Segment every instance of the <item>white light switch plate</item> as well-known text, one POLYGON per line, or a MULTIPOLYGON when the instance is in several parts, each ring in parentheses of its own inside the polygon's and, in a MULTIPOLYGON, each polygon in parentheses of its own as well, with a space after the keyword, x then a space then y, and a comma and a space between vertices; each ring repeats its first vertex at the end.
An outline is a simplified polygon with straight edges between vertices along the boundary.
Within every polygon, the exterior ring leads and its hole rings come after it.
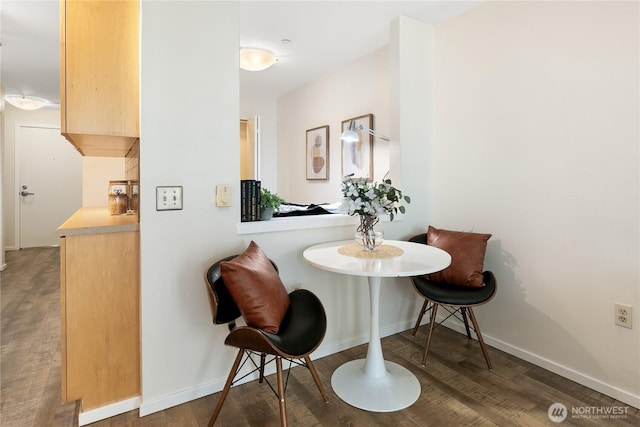
POLYGON ((183 207, 183 190, 182 186, 156 186, 156 208, 158 211, 165 210, 181 210, 183 207))

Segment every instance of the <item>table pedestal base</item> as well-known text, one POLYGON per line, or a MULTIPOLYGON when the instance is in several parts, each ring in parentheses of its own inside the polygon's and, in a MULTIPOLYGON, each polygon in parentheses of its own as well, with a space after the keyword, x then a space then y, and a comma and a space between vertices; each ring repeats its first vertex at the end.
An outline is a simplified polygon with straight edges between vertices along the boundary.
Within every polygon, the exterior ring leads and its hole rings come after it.
POLYGON ((416 376, 407 369, 393 362, 385 361, 386 375, 377 378, 366 376, 364 372, 365 359, 358 359, 346 363, 337 368, 332 375, 331 384, 334 391, 342 400, 353 406, 364 410, 376 412, 390 412, 403 409, 413 404, 421 394, 421 387, 416 376))

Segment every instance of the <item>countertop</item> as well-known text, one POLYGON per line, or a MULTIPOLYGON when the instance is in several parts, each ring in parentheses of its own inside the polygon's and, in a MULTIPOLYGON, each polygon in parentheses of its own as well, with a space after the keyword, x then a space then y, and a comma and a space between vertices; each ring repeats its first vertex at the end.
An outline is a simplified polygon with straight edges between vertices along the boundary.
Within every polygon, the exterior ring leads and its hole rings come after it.
POLYGON ((133 231, 139 231, 138 214, 128 215, 109 215, 108 208, 80 208, 60 226, 57 230, 60 237, 75 235, 111 233, 133 231))

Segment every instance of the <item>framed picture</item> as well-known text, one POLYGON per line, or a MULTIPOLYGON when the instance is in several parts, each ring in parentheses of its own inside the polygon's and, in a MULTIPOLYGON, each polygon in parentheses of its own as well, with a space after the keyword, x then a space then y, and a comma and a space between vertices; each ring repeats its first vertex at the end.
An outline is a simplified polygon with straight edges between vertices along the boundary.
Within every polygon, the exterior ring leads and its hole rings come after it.
POLYGON ((312 129, 306 131, 306 180, 329 180, 329 126, 326 125, 312 129))
POLYGON ((373 114, 364 115, 342 121, 342 128, 341 132, 348 130, 351 120, 355 121, 356 126, 355 130, 359 138, 358 142, 350 143, 346 143, 342 140, 342 176, 353 174, 352 179, 371 181, 373 178, 373 137, 366 129, 373 129, 373 114), (361 124, 364 128, 363 130, 357 129, 361 124))

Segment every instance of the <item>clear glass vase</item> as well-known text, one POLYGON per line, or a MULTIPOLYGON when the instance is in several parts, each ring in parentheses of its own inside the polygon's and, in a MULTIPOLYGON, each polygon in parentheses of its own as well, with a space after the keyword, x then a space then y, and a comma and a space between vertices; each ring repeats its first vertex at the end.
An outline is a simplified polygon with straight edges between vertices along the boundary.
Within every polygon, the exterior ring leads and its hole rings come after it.
POLYGON ((382 231, 374 228, 378 221, 378 217, 369 215, 360 215, 360 223, 355 234, 355 241, 366 251, 372 251, 384 241, 384 236, 382 231))

